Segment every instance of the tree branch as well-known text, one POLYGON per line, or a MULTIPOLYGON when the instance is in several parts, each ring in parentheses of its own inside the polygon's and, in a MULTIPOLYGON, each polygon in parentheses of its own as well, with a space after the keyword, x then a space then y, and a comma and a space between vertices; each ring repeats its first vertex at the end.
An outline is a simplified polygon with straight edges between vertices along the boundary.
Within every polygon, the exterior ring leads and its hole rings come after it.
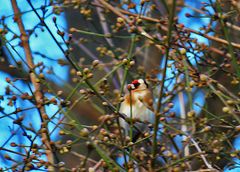
MULTIPOLYGON (((12 6, 14 13, 14 20, 16 21, 21 34, 20 38, 22 42, 22 44, 27 62, 28 66, 30 70, 30 79, 32 84, 33 84, 35 91, 34 95, 36 100, 36 105, 40 113, 40 116, 43 123, 44 123, 44 119, 43 116, 45 113, 46 115, 44 106, 42 106, 43 96, 42 92, 41 91, 41 85, 36 80, 36 75, 33 70, 34 68, 34 66, 32 54, 29 44, 29 35, 27 34, 22 21, 21 18, 21 14, 19 8, 18 8, 16 0, 11 0, 12 6)), ((54 163, 54 158, 52 149, 50 143, 50 138, 47 130, 47 133, 42 132, 41 135, 43 143, 46 148, 46 156, 49 163, 52 164, 54 163)), ((54 171, 54 169, 51 165, 48 170, 50 171, 54 171)))

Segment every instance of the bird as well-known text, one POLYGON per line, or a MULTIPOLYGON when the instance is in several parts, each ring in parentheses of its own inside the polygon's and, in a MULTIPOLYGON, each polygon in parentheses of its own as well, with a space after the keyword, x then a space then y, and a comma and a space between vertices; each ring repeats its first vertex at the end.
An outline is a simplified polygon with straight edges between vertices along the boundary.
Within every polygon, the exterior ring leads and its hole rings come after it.
MULTIPOLYGON (((140 123, 134 123, 134 126, 136 124, 138 129, 143 132, 147 127, 149 123, 154 123, 154 118, 153 97, 151 89, 150 91, 149 85, 145 80, 140 78, 140 79, 133 80, 130 84, 127 85, 128 93, 124 96, 124 100, 121 104, 119 112, 125 114, 130 119, 132 115, 132 118, 137 120, 141 122, 140 123)), ((120 126, 123 128, 125 135, 128 135, 129 133, 130 124, 125 121, 124 119, 120 119, 120 126)), ((133 137, 136 137, 140 133, 136 134, 136 130, 135 133, 133 137)))

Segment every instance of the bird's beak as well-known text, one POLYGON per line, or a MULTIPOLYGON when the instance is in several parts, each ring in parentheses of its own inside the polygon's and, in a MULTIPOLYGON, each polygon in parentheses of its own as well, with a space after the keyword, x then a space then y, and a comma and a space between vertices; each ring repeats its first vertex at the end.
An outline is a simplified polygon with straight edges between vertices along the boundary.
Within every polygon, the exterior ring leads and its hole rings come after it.
POLYGON ((128 84, 127 87, 128 90, 132 90, 136 88, 135 87, 134 84, 128 84))

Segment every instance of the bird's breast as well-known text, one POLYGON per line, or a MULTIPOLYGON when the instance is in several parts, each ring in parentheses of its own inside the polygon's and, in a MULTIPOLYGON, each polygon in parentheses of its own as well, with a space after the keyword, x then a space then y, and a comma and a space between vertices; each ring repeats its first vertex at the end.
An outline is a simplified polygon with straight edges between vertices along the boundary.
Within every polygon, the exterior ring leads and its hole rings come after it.
POLYGON ((136 118, 142 121, 154 122, 153 121, 153 112, 148 109, 142 102, 138 100, 139 101, 137 101, 132 105, 132 109, 131 109, 130 103, 129 105, 128 103, 124 101, 121 105, 120 112, 125 114, 126 115, 130 118, 131 116, 132 115, 132 118, 136 118), (132 114, 131 113, 132 110, 132 114))

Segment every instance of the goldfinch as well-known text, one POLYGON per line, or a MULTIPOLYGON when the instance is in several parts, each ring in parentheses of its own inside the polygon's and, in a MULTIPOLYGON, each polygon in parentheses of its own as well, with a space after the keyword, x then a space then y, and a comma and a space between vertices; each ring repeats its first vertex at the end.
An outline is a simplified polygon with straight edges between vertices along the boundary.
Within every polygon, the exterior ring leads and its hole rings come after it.
MULTIPOLYGON (((153 103, 153 99, 152 94, 146 81, 142 79, 137 79, 139 80, 134 80, 130 85, 129 83, 127 87, 129 91, 124 97, 124 101, 121 104, 120 110, 119 112, 124 114, 129 118, 131 118, 131 114, 133 119, 137 119, 142 122, 146 122, 146 124, 144 123, 138 124, 138 128, 142 131, 146 128, 147 124, 152 123, 154 122, 153 103), (131 111, 131 107, 132 105, 132 109, 131 111), (132 115, 131 113, 132 110, 132 115)), ((120 124, 122 128, 123 128, 126 135, 128 135, 130 125, 124 120, 120 118, 120 124)))

